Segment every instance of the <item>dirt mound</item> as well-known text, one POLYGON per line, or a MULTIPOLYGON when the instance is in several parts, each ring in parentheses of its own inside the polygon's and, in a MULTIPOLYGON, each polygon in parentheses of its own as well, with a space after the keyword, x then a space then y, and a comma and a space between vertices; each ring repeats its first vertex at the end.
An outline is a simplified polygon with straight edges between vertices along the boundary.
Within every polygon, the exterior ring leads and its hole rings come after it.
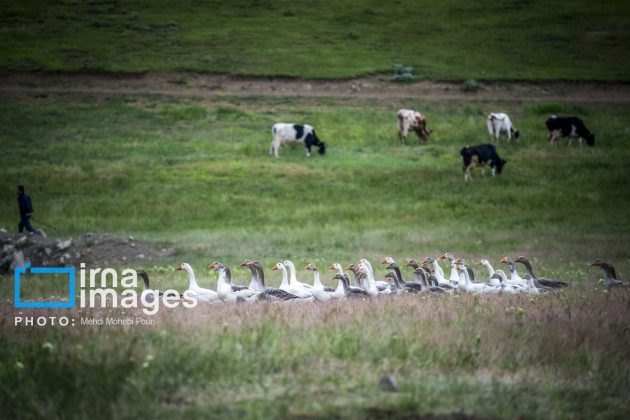
POLYGON ((134 240, 133 236, 125 237, 90 233, 74 238, 60 239, 48 238, 39 234, 31 235, 8 233, 5 229, 0 229, 0 272, 6 273, 29 262, 32 266, 53 267, 70 266, 77 267, 83 262, 88 267, 134 263, 159 259, 173 254, 173 249, 166 245, 134 240))

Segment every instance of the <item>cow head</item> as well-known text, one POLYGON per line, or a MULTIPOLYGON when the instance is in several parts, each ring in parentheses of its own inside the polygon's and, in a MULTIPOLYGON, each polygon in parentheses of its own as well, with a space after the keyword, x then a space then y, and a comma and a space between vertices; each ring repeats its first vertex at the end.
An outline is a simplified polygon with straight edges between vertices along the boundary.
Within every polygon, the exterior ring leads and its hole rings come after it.
POLYGON ((519 130, 515 128, 511 128, 511 132, 514 139, 519 139, 520 135, 520 134, 519 130))
POLYGON ((503 159, 499 158, 497 162, 495 164, 497 171, 497 173, 501 173, 504 165, 508 162, 507 161, 503 159))
POLYGON ((591 133, 588 135, 587 135, 585 139, 588 145, 590 146, 594 146, 595 142, 595 135, 591 133))
POLYGON ((470 146, 466 146, 460 150, 460 154, 462 158, 463 165, 463 169, 466 170, 466 169, 470 164, 472 160, 472 149, 470 146))
POLYGON ((320 155, 324 155, 326 150, 326 146, 324 142, 319 142, 318 146, 319 148, 318 152, 320 155))

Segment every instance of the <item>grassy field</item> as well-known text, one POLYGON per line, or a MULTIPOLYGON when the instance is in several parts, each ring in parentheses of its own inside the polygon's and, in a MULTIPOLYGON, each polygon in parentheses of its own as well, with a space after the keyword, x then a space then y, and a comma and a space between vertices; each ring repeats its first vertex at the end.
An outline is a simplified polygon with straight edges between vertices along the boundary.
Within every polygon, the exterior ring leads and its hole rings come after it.
MULTIPOLYGON (((257 258, 267 266, 290 257, 298 267, 315 261, 330 285, 327 264, 391 255, 400 260, 451 251, 471 261, 484 256, 496 264, 502 255, 527 254, 541 274, 573 281, 572 289, 553 296, 402 298, 346 304, 213 306, 187 310, 161 310, 153 326, 119 327, 33 328, 13 327, 11 303, 3 301, 0 341, 0 411, 11 417, 261 417, 298 416, 389 417, 419 414, 495 417, 610 418, 628 417, 628 291, 608 293, 594 288, 601 273, 585 265, 597 256, 614 261, 622 275, 630 269, 630 188, 628 184, 628 106, 539 103, 448 102, 410 103, 425 112, 434 136, 428 144, 397 144, 394 109, 387 101, 358 106, 332 99, 224 98, 216 102, 154 97, 87 97, 56 95, 18 95, 0 100, 0 177, 6 185, 0 198, 0 226, 12 228, 17 221, 13 185, 23 182, 33 197, 37 218, 56 227, 47 233, 63 237, 91 231, 116 233, 172 243, 176 256, 146 265, 154 287, 185 289, 186 275, 172 270, 181 261, 191 262, 203 286, 214 286, 216 276, 204 268, 214 259, 231 265, 238 284, 248 282, 248 272, 236 266, 245 258, 257 258), (519 144, 500 144, 498 151, 508 162, 503 175, 482 180, 476 169, 473 182, 465 186, 458 152, 462 146, 486 141, 485 114, 494 109, 507 109, 523 134, 519 144), (305 159, 302 148, 284 148, 278 161, 267 156, 273 121, 309 121, 329 147, 327 155, 305 159), (543 123, 549 113, 574 113, 582 116, 597 136, 596 147, 548 147, 543 123), (399 393, 380 392, 377 381, 388 373, 398 381, 399 393)), ((68 312, 74 317, 135 316, 134 310, 68 312)), ((0 293, 11 300, 13 279, 3 276, 0 293)), ((268 283, 279 284, 277 274, 268 270, 268 283)), ((46 311, 23 311, 16 315, 47 315, 46 311)))
POLYGON ((625 1, 612 1, 602 4, 581 0, 550 2, 539 0, 499 2, 488 0, 472 2, 452 1, 401 1, 391 2, 344 0, 335 3, 250 0, 201 2, 162 1, 157 2, 94 0, 83 2, 72 0, 53 1, 4 2, 0 7, 0 69, 14 71, 40 71, 136 72, 184 70, 247 75, 317 77, 349 77, 377 72, 390 72, 395 63, 412 65, 418 78, 441 79, 497 79, 630 80, 628 56, 630 6, 625 1))

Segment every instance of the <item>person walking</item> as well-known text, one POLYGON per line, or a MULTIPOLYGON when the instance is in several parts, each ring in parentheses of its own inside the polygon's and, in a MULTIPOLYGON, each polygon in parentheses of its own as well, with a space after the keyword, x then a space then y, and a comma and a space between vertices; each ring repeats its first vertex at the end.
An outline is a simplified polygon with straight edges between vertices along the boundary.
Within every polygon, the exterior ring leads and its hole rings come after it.
POLYGON ((27 231, 31 233, 36 233, 36 230, 32 226, 30 220, 33 213, 33 209, 31 199, 28 195, 25 194, 25 189, 23 185, 18 185, 16 193, 17 193, 17 198, 20 214, 20 221, 18 225, 18 230, 21 234, 25 227, 27 231))

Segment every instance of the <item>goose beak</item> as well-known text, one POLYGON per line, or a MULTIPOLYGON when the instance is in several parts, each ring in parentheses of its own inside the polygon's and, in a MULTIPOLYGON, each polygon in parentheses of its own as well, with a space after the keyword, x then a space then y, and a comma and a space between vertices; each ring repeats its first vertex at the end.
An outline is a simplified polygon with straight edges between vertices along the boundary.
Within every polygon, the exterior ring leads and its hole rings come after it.
POLYGON ((428 257, 427 257, 422 260, 422 264, 429 264, 430 262, 428 257))
POLYGON ((352 267, 350 266, 352 265, 349 265, 345 267, 345 271, 346 270, 354 271, 352 267))
POLYGON ((180 265, 174 270, 183 270, 183 267, 184 266, 180 265))
POLYGON ((242 267, 246 266, 248 265, 248 261, 247 260, 243 261, 240 265, 242 267))
POLYGON ((411 261, 412 260, 408 260, 405 264, 405 266, 412 266, 411 261))
POLYGON ((447 259, 446 254, 444 254, 439 257, 439 258, 443 260, 446 259, 447 259))
POLYGON ((500 260, 500 264, 501 263, 507 264, 508 262, 508 257, 504 257, 500 260))
POLYGON ((482 260, 481 260, 476 263, 479 265, 483 265, 483 264, 482 260))
POLYGON ((388 263, 387 258, 385 258, 381 260, 380 263, 381 264, 386 264, 388 263))
POLYGON ((329 267, 329 269, 333 269, 334 271, 335 267, 335 264, 331 264, 329 267))
POLYGON ((588 264, 588 266, 597 266, 600 264, 596 261, 591 262, 593 263, 588 264))
POLYGON ((278 270, 278 264, 276 264, 272 266, 271 269, 274 270, 278 270))

